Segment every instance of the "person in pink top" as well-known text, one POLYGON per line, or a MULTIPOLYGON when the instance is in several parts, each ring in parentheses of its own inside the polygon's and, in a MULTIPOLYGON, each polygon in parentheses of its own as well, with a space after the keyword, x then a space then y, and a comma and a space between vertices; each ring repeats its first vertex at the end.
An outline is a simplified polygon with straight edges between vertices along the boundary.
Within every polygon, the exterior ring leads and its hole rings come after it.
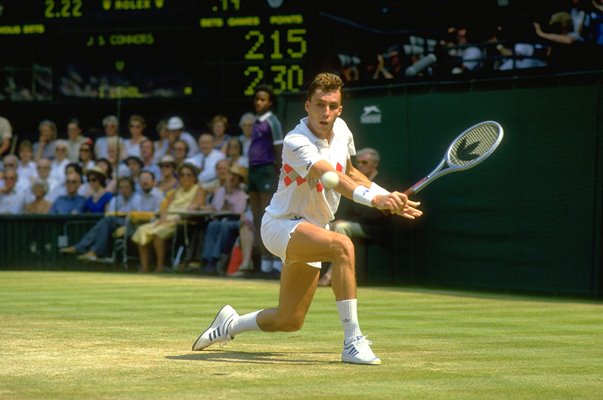
POLYGON ((237 164, 230 166, 228 177, 224 185, 219 187, 216 191, 211 202, 211 206, 214 211, 225 211, 232 212, 232 215, 218 217, 209 223, 206 230, 203 247, 203 256, 204 266, 201 272, 212 274, 217 272, 222 275, 225 275, 225 269, 228 259, 230 253, 238 235, 241 224, 241 218, 244 218, 244 214, 247 207, 248 195, 241 186, 247 181, 247 169, 237 164))

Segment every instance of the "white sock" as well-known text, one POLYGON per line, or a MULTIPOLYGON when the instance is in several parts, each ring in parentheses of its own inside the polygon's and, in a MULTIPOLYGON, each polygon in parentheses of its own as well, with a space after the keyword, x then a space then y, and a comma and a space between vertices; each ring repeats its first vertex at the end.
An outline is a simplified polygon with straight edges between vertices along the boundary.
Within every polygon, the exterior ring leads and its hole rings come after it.
POLYGON ((230 326, 229 331, 229 335, 234 338, 237 334, 248 331, 262 331, 257 323, 257 315, 263 310, 259 310, 254 312, 242 315, 235 319, 230 326))
POLYGON ((358 336, 362 336, 362 334, 359 325, 357 313, 357 299, 350 299, 336 302, 339 315, 344 331, 344 337, 347 343, 348 339, 358 336))

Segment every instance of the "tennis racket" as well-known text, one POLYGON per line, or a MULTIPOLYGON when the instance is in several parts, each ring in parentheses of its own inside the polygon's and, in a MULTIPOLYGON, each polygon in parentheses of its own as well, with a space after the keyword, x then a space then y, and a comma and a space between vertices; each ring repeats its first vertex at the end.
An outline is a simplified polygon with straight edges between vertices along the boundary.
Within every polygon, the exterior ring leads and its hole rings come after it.
POLYGON ((496 149, 502 141, 504 134, 502 126, 498 123, 494 121, 486 121, 477 124, 467 129, 457 137, 453 141, 448 148, 445 155, 437 167, 422 179, 409 188, 404 193, 408 196, 417 193, 425 187, 437 179, 450 173, 469 169, 479 164, 491 155, 496 149))

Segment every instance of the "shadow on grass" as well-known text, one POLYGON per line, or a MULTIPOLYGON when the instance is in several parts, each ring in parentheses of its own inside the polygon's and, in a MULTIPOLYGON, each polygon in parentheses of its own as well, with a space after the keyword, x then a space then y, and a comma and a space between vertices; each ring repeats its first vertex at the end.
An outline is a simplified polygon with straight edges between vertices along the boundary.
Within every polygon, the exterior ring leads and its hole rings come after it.
MULTIPOLYGON (((195 354, 187 354, 171 356, 166 356, 167 359, 175 360, 192 361, 226 362, 230 363, 235 362, 254 364, 273 364, 278 363, 292 365, 322 365, 326 364, 339 363, 339 361, 321 361, 308 359, 296 358, 295 355, 300 353, 274 352, 242 352, 220 351, 215 351, 211 352, 206 352, 195 354)), ((320 354, 328 354, 326 353, 317 353, 320 354)))

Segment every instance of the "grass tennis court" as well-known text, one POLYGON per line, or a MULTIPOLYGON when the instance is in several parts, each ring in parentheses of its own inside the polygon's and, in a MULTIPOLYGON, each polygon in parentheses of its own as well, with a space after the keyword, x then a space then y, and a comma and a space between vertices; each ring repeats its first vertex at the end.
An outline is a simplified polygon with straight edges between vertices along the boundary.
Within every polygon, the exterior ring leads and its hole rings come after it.
POLYGON ((0 272, 0 399, 292 399, 554 399, 600 399, 603 394, 603 303, 584 300, 513 296, 408 288, 386 288, 364 287, 359 289, 361 327, 374 343, 372 347, 384 363, 380 366, 360 366, 339 363, 342 335, 331 290, 320 287, 303 330, 290 334, 245 333, 224 347, 192 353, 190 346, 198 334, 210 323, 220 306, 230 302, 241 314, 276 303, 279 283, 272 281, 211 279, 188 276, 161 276, 112 273, 48 272, 0 272))

